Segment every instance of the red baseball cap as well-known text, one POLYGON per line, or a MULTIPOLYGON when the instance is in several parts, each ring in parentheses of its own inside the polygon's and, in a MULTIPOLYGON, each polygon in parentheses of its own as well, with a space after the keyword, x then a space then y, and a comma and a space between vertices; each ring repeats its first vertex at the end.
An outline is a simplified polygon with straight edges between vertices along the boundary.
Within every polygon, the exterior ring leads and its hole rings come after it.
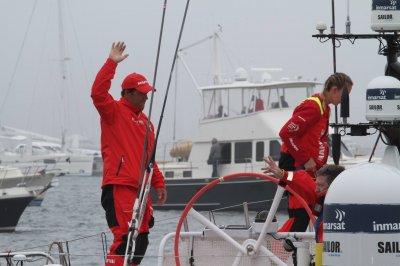
POLYGON ((151 84, 150 86, 147 80, 143 75, 137 73, 133 73, 126 76, 121 85, 121 86, 123 90, 128 89, 135 89, 141 92, 146 94, 153 89, 152 88, 151 84))

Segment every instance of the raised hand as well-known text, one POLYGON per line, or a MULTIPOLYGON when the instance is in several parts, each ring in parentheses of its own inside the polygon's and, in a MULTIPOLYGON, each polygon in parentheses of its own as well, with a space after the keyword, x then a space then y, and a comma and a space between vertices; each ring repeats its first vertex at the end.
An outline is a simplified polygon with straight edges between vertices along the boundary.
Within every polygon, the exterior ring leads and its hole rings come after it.
POLYGON ((116 42, 118 43, 113 42, 111 50, 109 56, 109 58, 115 62, 116 63, 118 63, 122 61, 130 55, 128 54, 124 54, 124 49, 125 51, 126 46, 124 42, 116 42))
POLYGON ((283 171, 280 169, 271 156, 266 156, 268 157, 264 157, 264 161, 267 165, 267 166, 260 169, 266 174, 272 173, 273 174, 280 179, 281 178, 283 177, 283 171))

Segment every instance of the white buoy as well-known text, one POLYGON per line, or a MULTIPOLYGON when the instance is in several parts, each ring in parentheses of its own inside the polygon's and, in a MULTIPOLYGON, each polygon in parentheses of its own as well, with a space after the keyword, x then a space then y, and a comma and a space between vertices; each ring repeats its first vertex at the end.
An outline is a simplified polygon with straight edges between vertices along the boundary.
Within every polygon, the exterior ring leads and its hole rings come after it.
POLYGON ((354 266, 379 265, 400 265, 400 170, 392 166, 375 163, 367 163, 349 169, 341 173, 335 180, 330 187, 325 201, 323 214, 324 222, 323 265, 350 265, 354 266))

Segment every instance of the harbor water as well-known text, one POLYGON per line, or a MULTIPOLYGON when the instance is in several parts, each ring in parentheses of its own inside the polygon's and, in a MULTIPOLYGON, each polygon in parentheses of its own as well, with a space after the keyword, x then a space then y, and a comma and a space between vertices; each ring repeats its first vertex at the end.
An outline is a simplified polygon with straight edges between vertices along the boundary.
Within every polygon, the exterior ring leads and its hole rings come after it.
MULTIPOLYGON (((15 233, 0 233, 0 252, 17 251, 48 251, 49 245, 55 241, 63 242, 65 251, 65 242, 68 242, 68 248, 70 255, 71 266, 86 265, 104 265, 104 258, 102 234, 106 236, 108 248, 112 241, 112 236, 107 226, 104 211, 100 205, 101 185, 101 178, 95 177, 62 176, 58 178, 58 185, 48 190, 41 207, 28 207, 21 217, 15 233)), ((174 231, 182 211, 156 211, 155 216, 156 223, 149 236, 150 245, 141 265, 156 265, 159 244, 164 235, 174 231)), ((212 216, 217 224, 245 224, 243 212, 217 212, 212 216)), ((194 230, 202 229, 202 226, 189 219, 189 229, 194 230)), ((26 263, 23 265, 43 265, 45 260, 32 263, 26 263)), ((250 212, 250 221, 254 219, 255 213, 250 212)), ((54 254, 58 254, 58 248, 53 247, 54 254)), ((172 245, 168 245, 167 250, 172 252, 172 245)), ((0 265, 7 265, 5 261, 0 260, 0 265)), ((202 212, 208 218, 210 212, 202 212)))

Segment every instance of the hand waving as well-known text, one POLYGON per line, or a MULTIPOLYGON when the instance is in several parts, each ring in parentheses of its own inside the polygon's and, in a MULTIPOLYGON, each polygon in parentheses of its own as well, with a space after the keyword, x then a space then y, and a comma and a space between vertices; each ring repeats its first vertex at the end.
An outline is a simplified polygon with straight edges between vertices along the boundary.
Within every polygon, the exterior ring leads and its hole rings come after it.
POLYGON ((115 62, 116 63, 118 63, 122 61, 130 55, 128 54, 124 54, 124 49, 125 51, 126 46, 124 42, 116 42, 118 43, 113 42, 111 50, 109 56, 109 58, 115 62))
POLYGON ((271 156, 267 156, 269 157, 264 157, 264 160, 267 165, 263 168, 260 169, 266 174, 271 173, 275 175, 279 179, 283 177, 283 173, 282 171, 275 162, 271 156))

